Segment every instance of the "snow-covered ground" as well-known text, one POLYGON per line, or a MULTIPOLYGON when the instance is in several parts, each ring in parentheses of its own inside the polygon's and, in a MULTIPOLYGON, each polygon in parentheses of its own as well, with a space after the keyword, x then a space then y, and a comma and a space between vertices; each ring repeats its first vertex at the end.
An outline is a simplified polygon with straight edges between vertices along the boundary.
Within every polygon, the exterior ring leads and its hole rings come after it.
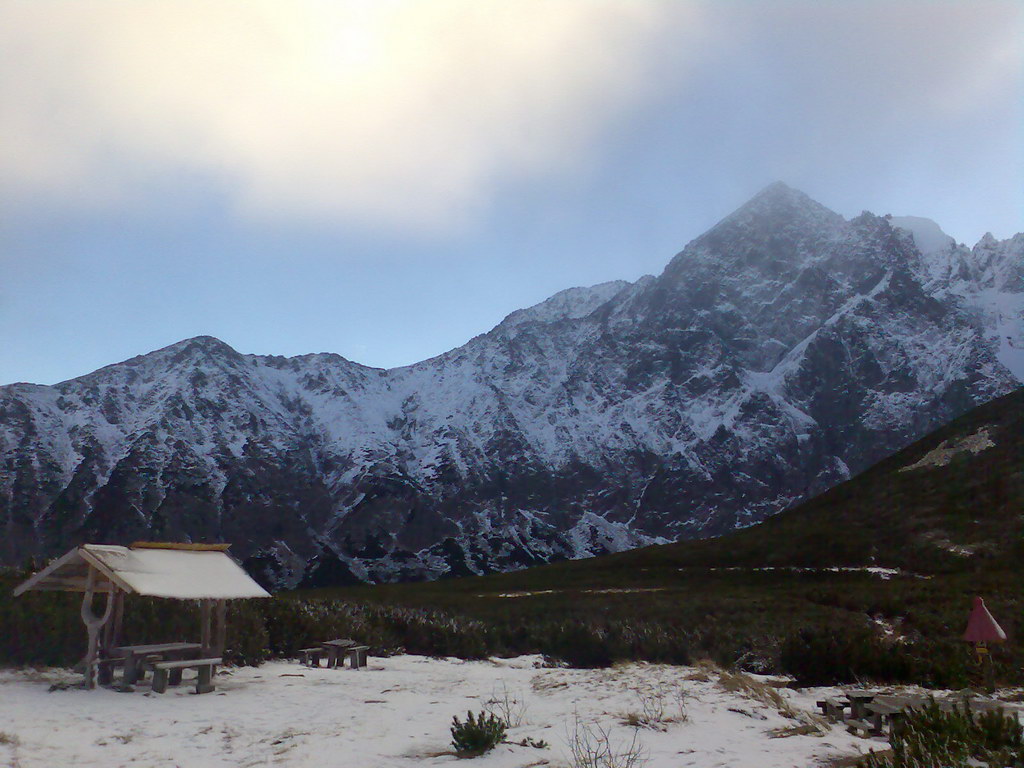
POLYGON ((717 672, 704 668, 631 663, 605 670, 545 668, 538 656, 479 662, 409 656, 373 658, 364 670, 309 669, 287 661, 231 670, 217 677, 217 692, 196 697, 188 683, 158 696, 142 684, 134 691, 60 689, 59 683, 81 680, 65 670, 0 670, 0 766, 22 768, 146 766, 191 768, 257 766, 336 767, 469 766, 512 768, 572 766, 570 746, 574 733, 596 745, 603 731, 619 751, 636 739, 649 768, 700 766, 787 768, 825 764, 830 758, 885 747, 882 741, 855 738, 836 726, 824 726, 821 735, 787 735, 787 729, 809 730, 818 719, 809 715, 822 691, 778 690, 791 715, 780 714, 779 702, 724 688, 717 672), (492 707, 495 700, 508 702, 518 726, 509 730, 509 741, 542 740, 547 746, 504 744, 466 764, 451 752, 449 728, 453 716, 492 707), (642 717, 645 711, 657 721, 654 728, 633 728, 623 722, 630 712, 642 717))

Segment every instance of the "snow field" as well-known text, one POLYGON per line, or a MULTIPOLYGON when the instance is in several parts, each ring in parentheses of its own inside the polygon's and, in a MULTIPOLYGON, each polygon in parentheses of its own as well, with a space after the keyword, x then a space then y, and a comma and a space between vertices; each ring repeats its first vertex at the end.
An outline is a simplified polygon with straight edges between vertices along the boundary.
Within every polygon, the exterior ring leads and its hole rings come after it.
POLYGON ((836 726, 824 726, 824 735, 784 735, 816 719, 807 715, 824 691, 777 691, 790 715, 780 714, 778 700, 723 686, 713 669, 632 663, 604 670, 545 668, 537 656, 475 662, 410 656, 371 658, 369 667, 359 670, 308 669, 291 662, 272 662, 258 668, 238 668, 217 677, 217 692, 196 697, 188 683, 158 696, 142 685, 133 692, 71 689, 48 691, 52 684, 81 679, 66 670, 0 671, 0 765, 24 768, 141 766, 195 768, 267 766, 318 767, 478 766, 482 768, 564 767, 572 765, 570 743, 576 734, 588 734, 592 741, 604 734, 620 752, 635 741, 649 768, 726 767, 788 768, 817 765, 830 758, 885 746, 882 742, 855 738, 836 726), (508 730, 509 742, 544 741, 544 748, 506 743, 467 764, 451 752, 449 728, 453 716, 503 706, 521 723, 508 730), (632 728, 627 722, 647 719, 651 727, 632 728))

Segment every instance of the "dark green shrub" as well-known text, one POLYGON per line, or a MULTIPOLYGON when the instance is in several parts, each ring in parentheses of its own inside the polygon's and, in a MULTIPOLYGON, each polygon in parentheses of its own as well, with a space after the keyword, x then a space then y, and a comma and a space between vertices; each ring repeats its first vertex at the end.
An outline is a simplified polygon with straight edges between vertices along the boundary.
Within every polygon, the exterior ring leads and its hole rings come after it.
POLYGON ((887 757, 870 754, 861 764, 862 768, 930 768, 935 765, 944 768, 967 768, 978 765, 987 765, 993 768, 1021 768, 1024 764, 1024 742, 1022 738, 1022 726, 1015 715, 996 710, 976 715, 966 706, 948 711, 941 710, 932 698, 928 704, 908 714, 903 728, 890 737, 892 756, 887 757))
POLYGON ((862 626, 839 626, 824 628, 805 628, 784 639, 779 652, 779 666, 784 673, 792 675, 801 685, 831 685, 866 680, 879 682, 914 683, 937 687, 963 687, 968 681, 965 651, 951 642, 937 643, 924 641, 912 642, 897 642, 881 637, 869 628, 862 626))
POLYGON ((466 756, 482 754, 492 749, 505 739, 506 723, 496 716, 483 711, 476 715, 469 711, 465 722, 460 721, 458 717, 453 717, 451 731, 453 747, 458 754, 466 756))
POLYGON ((389 605, 359 603, 336 600, 308 600, 276 598, 261 603, 259 607, 265 622, 269 652, 275 656, 293 656, 298 649, 321 640, 333 637, 350 637, 370 646, 374 655, 382 655, 404 652, 435 656, 457 656, 463 658, 485 658, 498 650, 501 645, 495 628, 481 621, 451 615, 441 611, 389 605))

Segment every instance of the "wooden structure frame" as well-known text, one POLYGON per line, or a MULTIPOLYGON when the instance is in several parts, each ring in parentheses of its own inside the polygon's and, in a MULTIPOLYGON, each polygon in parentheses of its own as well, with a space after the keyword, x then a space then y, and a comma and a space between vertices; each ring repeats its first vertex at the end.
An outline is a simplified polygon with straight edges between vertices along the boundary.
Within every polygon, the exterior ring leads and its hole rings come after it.
POLYGON ((61 591, 82 592, 81 616, 88 635, 88 648, 84 659, 87 687, 92 688, 99 682, 109 682, 110 666, 98 662, 111 658, 120 641, 126 595, 134 594, 181 600, 195 600, 199 602, 202 656, 222 656, 226 640, 226 607, 229 599, 270 597, 227 553, 230 544, 186 544, 137 542, 128 547, 87 544, 76 547, 15 588, 12 593, 17 596, 29 591, 61 591), (97 594, 107 595, 102 613, 96 614, 92 605, 97 594))

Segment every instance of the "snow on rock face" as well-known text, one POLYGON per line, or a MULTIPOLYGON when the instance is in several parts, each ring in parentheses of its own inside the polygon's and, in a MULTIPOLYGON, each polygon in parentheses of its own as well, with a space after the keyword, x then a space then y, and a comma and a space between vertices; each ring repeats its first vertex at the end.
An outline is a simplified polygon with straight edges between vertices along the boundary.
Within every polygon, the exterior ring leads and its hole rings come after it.
POLYGON ((498 329, 511 329, 524 323, 531 322, 547 323, 567 319, 574 319, 585 317, 631 284, 627 281, 615 280, 588 287, 578 287, 566 289, 555 294, 546 300, 534 306, 512 312, 499 324, 498 329))
POLYGON ((126 543, 138 539, 228 540, 265 583, 289 586, 476 573, 616 550, 683 537, 714 535, 761 519, 844 479, 979 403, 1015 388, 1024 377, 1024 237, 952 247, 941 269, 906 230, 868 212, 849 222, 793 189, 774 184, 685 248, 658 277, 568 290, 505 319, 496 329, 436 358, 393 370, 370 369, 332 354, 287 358, 243 355, 210 336, 191 339, 52 387, 18 384, 0 390, 0 561, 55 554, 82 540, 126 543))
POLYGON ((906 230, 910 232, 917 248, 925 257, 935 254, 947 252, 956 247, 956 241, 944 232, 938 224, 931 219, 913 216, 903 216, 901 217, 888 217, 891 225, 906 230))

